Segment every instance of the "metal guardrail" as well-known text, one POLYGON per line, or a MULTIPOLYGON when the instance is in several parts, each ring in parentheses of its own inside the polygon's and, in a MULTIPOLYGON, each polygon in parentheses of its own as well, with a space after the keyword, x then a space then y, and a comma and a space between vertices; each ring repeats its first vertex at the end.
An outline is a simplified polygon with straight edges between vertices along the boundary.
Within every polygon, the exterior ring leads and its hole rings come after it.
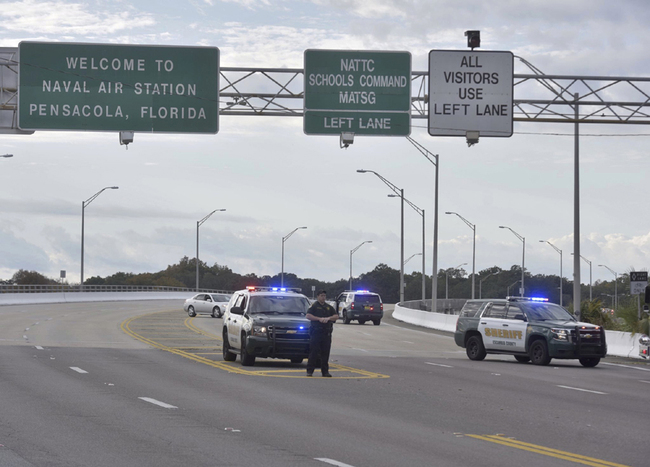
MULTIPOLYGON (((458 314, 468 299, 437 299, 437 307, 438 313, 457 315, 458 314)), ((398 304, 403 307, 418 310, 431 312, 431 298, 426 300, 416 300, 402 302, 398 304)))
POLYGON ((82 287, 79 285, 57 284, 41 285, 6 285, 0 285, 0 293, 69 293, 82 292, 86 293, 91 292, 187 292, 188 294, 203 293, 220 293, 231 294, 231 291, 212 289, 199 289, 199 290, 181 287, 157 286, 114 285, 85 285, 82 287))

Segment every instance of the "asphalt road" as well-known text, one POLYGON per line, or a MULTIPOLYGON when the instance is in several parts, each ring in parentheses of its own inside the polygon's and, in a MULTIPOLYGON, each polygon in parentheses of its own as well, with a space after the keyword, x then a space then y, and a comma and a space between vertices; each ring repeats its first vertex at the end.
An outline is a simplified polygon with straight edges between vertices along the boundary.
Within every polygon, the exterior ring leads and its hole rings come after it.
POLYGON ((0 467, 36 467, 320 466, 387 467, 402 466, 649 466, 648 434, 650 430, 650 366, 643 362, 608 358, 595 368, 584 368, 576 361, 552 361, 548 368, 516 363, 513 357, 489 356, 483 362, 471 362, 449 335, 400 323, 387 316, 381 325, 335 325, 330 379, 304 376, 305 366, 277 360, 261 360, 253 367, 242 367, 239 362, 222 362, 219 336, 222 320, 203 316, 190 319, 182 310, 182 301, 0 306, 0 467))

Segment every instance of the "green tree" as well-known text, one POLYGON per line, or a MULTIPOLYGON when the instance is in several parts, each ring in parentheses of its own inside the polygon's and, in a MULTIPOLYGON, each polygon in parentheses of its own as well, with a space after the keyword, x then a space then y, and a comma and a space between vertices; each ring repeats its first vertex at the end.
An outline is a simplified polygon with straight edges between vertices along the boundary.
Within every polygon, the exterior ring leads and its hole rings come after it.
POLYGON ((23 285, 41 285, 56 284, 57 282, 35 271, 29 271, 20 269, 13 275, 12 279, 12 283, 23 285))

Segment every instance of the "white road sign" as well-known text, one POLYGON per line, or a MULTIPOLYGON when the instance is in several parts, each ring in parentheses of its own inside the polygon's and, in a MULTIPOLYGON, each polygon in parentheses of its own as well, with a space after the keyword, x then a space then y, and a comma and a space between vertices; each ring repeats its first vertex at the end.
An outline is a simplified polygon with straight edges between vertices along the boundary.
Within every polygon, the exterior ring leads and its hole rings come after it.
POLYGON ((505 51, 492 51, 432 50, 429 54, 429 134, 433 136, 466 136, 466 131, 478 131, 481 137, 511 137, 513 129, 513 53, 505 51))
POLYGON ((630 282, 631 294, 638 294, 645 293, 645 289, 648 285, 648 271, 634 271, 630 273, 630 282))

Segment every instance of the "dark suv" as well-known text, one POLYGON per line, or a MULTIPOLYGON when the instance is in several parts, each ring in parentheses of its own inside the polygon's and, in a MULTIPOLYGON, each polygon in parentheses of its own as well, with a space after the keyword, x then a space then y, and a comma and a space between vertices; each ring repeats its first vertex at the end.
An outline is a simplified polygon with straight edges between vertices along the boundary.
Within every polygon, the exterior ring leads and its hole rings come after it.
POLYGON ((243 366, 254 366, 256 357, 269 358, 290 359, 292 363, 300 363, 309 356, 310 339, 309 332, 310 323, 305 317, 310 304, 306 296, 291 290, 280 288, 258 287, 250 287, 234 293, 224 314, 222 331, 223 343, 223 358, 227 361, 234 361, 239 353, 243 366))
POLYGON ((355 291, 346 291, 340 294, 336 299, 336 304, 335 308, 345 324, 349 324, 351 320, 356 320, 361 324, 365 324, 366 321, 372 321, 375 325, 379 325, 383 316, 383 304, 379 295, 365 290, 359 290, 355 291))
POLYGON ((595 367, 607 352, 605 329, 600 326, 588 323, 579 322, 565 309, 544 299, 509 297, 505 299, 468 300, 461 311, 454 336, 456 344, 466 349, 467 356, 472 360, 483 360, 487 354, 512 354, 518 362, 530 362, 537 365, 548 365, 552 358, 565 359, 578 359, 584 367, 595 367))

